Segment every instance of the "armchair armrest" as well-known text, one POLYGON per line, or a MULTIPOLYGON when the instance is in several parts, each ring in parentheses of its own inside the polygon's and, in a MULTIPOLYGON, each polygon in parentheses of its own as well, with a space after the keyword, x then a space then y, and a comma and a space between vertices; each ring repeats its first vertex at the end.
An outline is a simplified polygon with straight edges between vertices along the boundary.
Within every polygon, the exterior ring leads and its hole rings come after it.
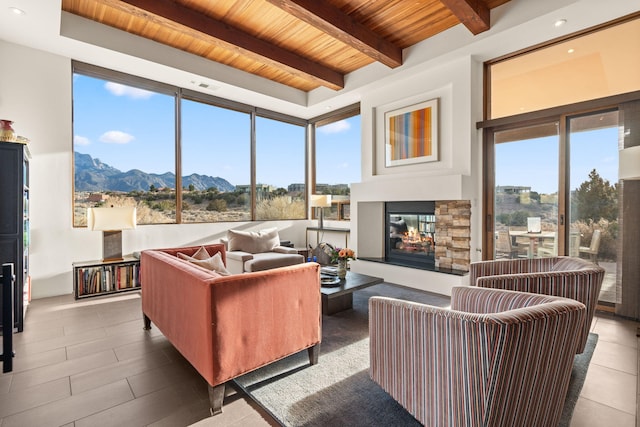
POLYGON ((533 306, 560 300, 561 298, 548 295, 513 291, 500 289, 500 292, 496 292, 492 289, 486 289, 482 287, 454 287, 452 290, 451 305, 451 309, 467 313, 484 314, 497 313, 510 310, 533 306))
POLYGON ((249 260, 253 259, 253 254, 247 252, 239 251, 230 251, 226 252, 227 264, 227 269, 233 274, 239 274, 244 272, 244 263, 249 260))
POLYGON ((598 282, 591 279, 595 272, 589 270, 579 270, 568 272, 568 271, 520 273, 516 274, 505 274, 491 275, 478 278, 476 283, 477 287, 509 290, 521 292, 526 292, 560 296, 575 299, 580 301, 584 300, 586 294, 592 294, 590 299, 594 299, 594 307, 598 297, 600 286, 589 285, 598 282))
POLYGON ((229 240, 226 238, 220 238, 220 243, 224 245, 225 251, 228 251, 229 245, 229 240))
POLYGON ((280 246, 276 246, 272 251, 277 253, 290 254, 297 254, 298 252, 295 248, 280 246))
POLYGON ((543 271, 552 269, 554 258, 546 258, 509 259, 505 260, 492 260, 475 262, 470 264, 470 285, 475 286, 478 277, 520 273, 530 273, 543 271))

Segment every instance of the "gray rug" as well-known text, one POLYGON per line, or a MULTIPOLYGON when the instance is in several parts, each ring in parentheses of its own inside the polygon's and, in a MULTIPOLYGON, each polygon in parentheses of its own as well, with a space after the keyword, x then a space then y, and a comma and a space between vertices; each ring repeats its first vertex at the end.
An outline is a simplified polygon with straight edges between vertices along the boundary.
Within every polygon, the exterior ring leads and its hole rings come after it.
MULTIPOLYGON (((386 284, 381 284, 354 293, 354 308, 331 316, 323 316, 323 339, 319 363, 313 366, 309 365, 306 351, 297 354, 238 378, 234 381, 283 426, 326 426, 330 425, 355 427, 386 426, 419 426, 420 424, 393 399, 368 377, 369 362, 368 339, 368 299, 375 294, 420 302, 444 308, 450 304, 450 298, 386 284)), ((560 426, 569 426, 571 416, 579 395, 597 339, 597 335, 591 334, 584 354, 576 356, 569 391, 560 426)))

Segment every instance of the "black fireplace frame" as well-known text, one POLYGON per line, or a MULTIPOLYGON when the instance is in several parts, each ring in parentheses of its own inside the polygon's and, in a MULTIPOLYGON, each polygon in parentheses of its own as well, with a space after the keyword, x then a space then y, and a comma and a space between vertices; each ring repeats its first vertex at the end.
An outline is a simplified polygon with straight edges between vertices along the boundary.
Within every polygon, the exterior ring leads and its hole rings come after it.
POLYGON ((390 242, 391 215, 435 215, 435 201, 402 201, 400 202, 385 202, 385 222, 384 226, 385 252, 385 262, 397 265, 430 269, 435 266, 435 257, 433 253, 427 256, 419 256, 405 253, 391 252, 390 242))

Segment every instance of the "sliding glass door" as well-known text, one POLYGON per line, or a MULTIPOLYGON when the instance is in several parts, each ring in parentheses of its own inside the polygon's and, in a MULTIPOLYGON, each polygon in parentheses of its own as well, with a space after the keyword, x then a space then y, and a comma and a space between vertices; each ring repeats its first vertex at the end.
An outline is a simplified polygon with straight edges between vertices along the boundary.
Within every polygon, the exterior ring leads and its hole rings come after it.
POLYGON ((541 124, 494 132, 495 167, 494 222, 495 237, 494 252, 495 258, 521 258, 557 255, 558 207, 559 141, 558 126, 556 122, 541 124))
POLYGON ((618 215, 619 211, 618 198, 618 110, 597 112, 568 118, 567 122, 569 162, 568 187, 570 191, 569 204, 569 255, 590 259, 606 269, 606 273, 600 296, 601 302, 616 303, 616 277, 617 245, 619 226, 618 215))
POLYGON ((581 114, 560 116, 557 121, 548 121, 532 125, 512 126, 506 129, 495 128, 487 134, 488 140, 485 164, 489 172, 486 176, 485 198, 491 205, 487 210, 487 237, 493 240, 493 245, 484 245, 493 252, 489 258, 532 258, 565 255, 585 258, 603 266, 607 271, 600 298, 602 302, 616 303, 616 273, 619 205, 618 200, 618 109, 609 109, 581 114))

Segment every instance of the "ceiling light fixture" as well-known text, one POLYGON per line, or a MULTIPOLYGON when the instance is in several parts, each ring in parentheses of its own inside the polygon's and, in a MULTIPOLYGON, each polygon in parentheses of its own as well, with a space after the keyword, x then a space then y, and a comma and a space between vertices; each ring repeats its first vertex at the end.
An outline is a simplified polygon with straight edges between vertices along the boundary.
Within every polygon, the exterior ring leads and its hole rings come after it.
POLYGON ((26 12, 23 10, 16 7, 9 7, 9 9, 13 14, 21 16, 24 15, 26 15, 26 12))
POLYGON ((219 89, 219 87, 215 85, 205 82, 201 81, 197 81, 191 80, 190 83, 195 86, 199 88, 204 89, 211 91, 215 91, 219 89))
POLYGON ((555 21, 554 24, 555 27, 558 28, 566 24, 567 20, 565 19, 559 19, 555 21))
POLYGON ((570 54, 574 53, 575 51, 575 49, 571 48, 566 51, 570 54))

